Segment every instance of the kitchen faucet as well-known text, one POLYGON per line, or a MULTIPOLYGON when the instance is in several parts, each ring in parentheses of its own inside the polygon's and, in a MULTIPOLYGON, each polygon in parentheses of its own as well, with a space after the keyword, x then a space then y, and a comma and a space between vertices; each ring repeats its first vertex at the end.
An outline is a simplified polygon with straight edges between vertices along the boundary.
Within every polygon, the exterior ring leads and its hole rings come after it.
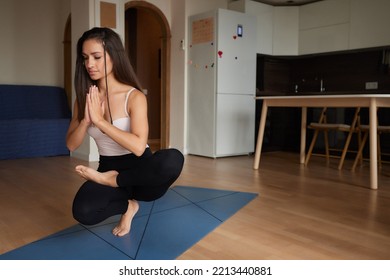
POLYGON ((323 86, 323 80, 321 77, 320 84, 320 92, 324 92, 325 90, 325 88, 323 86))

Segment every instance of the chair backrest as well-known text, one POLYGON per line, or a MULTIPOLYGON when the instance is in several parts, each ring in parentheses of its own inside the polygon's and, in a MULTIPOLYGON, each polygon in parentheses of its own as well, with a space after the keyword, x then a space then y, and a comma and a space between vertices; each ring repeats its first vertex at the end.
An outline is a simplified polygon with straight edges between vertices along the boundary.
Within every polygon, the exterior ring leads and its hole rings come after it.
POLYGON ((318 121, 319 124, 327 123, 326 112, 327 114, 327 107, 324 107, 321 112, 320 117, 318 121))
POLYGON ((351 125, 352 128, 355 129, 356 129, 360 122, 360 114, 361 108, 359 107, 357 107, 355 111, 351 125))
POLYGON ((325 106, 322 110, 318 120, 318 122, 314 122, 310 123, 311 128, 312 127, 320 127, 324 128, 328 127, 330 129, 336 129, 344 130, 348 129, 349 130, 351 128, 356 129, 360 123, 360 112, 361 108, 357 107, 354 112, 351 120, 348 119, 351 119, 347 116, 348 121, 347 119, 346 121, 342 123, 332 122, 328 122, 327 114, 329 109, 325 106))
MULTIPOLYGON (((390 127, 390 112, 389 108, 377 108, 377 121, 378 129, 380 128, 382 129, 388 127, 390 127)), ((369 128, 368 112, 368 108, 365 108, 360 111, 358 121, 358 126, 365 128, 363 129, 369 128)))

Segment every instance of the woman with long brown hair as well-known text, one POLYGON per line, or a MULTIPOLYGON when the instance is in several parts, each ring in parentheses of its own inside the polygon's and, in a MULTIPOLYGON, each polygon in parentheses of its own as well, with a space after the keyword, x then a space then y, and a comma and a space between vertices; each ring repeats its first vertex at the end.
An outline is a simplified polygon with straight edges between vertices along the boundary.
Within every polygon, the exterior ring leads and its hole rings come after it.
POLYGON ((113 215, 122 215, 118 225, 112 231, 114 235, 122 236, 130 232, 131 222, 139 207, 138 201, 151 201, 162 197, 180 174, 184 163, 184 158, 181 152, 175 149, 158 150, 153 154, 147 144, 148 135, 147 98, 143 92, 125 51, 121 40, 117 33, 108 28, 94 28, 85 32, 78 41, 75 77, 76 100, 66 140, 68 149, 72 152, 81 145, 85 136, 90 135, 96 142, 99 153, 99 166, 97 170, 82 165, 76 166, 76 172, 87 180, 78 191, 73 202, 73 216, 82 224, 90 225, 98 223, 113 215))

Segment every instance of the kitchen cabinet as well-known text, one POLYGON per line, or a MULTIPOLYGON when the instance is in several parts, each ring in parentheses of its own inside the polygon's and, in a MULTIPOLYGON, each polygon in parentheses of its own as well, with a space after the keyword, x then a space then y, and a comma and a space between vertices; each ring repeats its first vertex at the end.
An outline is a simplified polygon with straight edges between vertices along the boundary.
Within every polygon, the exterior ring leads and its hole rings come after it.
POLYGON ((389 14, 390 8, 390 1, 386 0, 351 0, 350 17, 349 49, 367 48, 381 46, 390 46, 390 18, 389 14))
POLYGON ((365 48, 378 47, 390 45, 390 18, 387 13, 390 9, 390 1, 386 0, 327 0, 301 6, 299 16, 299 54, 308 54, 357 49, 365 48))
POLYGON ((295 7, 288 6, 284 7, 272 6, 248 0, 240 0, 229 3, 229 8, 257 16, 257 41, 256 48, 258 53, 270 55, 300 55, 352 50, 357 49, 390 46, 390 14, 390 0, 328 0, 295 7))

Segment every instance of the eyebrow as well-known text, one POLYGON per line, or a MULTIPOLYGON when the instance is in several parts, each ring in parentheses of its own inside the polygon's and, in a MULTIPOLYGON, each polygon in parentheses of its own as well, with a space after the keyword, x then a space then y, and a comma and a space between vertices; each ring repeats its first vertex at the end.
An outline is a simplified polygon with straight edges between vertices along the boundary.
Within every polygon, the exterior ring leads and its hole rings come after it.
MULTIPOLYGON (((91 55, 102 54, 102 52, 98 51, 94 52, 92 52, 91 55)), ((82 55, 88 56, 87 55, 89 54, 87 54, 83 52, 82 51, 82 55)))

